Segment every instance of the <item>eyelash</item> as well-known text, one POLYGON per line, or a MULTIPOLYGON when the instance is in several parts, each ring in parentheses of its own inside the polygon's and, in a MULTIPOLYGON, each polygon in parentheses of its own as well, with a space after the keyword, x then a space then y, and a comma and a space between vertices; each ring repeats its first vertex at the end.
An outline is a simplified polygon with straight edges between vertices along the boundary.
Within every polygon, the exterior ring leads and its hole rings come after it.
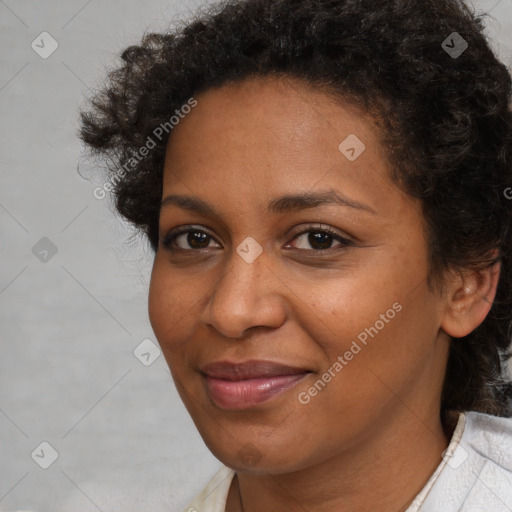
MULTIPOLYGON (((327 227, 313 227, 295 234, 292 240, 302 235, 310 233, 318 233, 331 235, 335 240, 339 241, 341 245, 337 247, 333 247, 326 249, 294 249, 297 251, 302 251, 329 254, 334 251, 343 249, 354 244, 351 240, 343 237, 334 231, 327 227)), ((198 249, 186 249, 173 247, 175 241, 178 236, 191 232, 203 233, 207 235, 216 242, 218 243, 212 235, 208 231, 190 226, 185 226, 169 233, 163 239, 162 244, 165 249, 171 252, 183 251, 188 252, 208 251, 208 248, 198 249)))

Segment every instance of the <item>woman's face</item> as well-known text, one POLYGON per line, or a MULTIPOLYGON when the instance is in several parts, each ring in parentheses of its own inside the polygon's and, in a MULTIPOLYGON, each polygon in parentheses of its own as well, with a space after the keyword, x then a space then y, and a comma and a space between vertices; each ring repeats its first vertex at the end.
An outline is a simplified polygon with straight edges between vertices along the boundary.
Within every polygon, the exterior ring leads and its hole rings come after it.
POLYGON ((403 193, 388 177, 390 170, 374 123, 357 108, 341 104, 295 80, 259 78, 212 89, 197 96, 197 106, 173 129, 167 149, 159 230, 161 242, 155 257, 149 296, 149 317, 182 399, 209 449, 225 464, 240 471, 284 473, 306 468, 361 445, 370 439, 405 428, 435 428, 439 420, 439 400, 448 349, 448 336, 441 330, 442 302, 427 286, 427 248, 419 202, 403 193), (170 232, 188 226, 189 231, 170 239, 170 232), (236 366, 214 366, 222 361, 236 366))

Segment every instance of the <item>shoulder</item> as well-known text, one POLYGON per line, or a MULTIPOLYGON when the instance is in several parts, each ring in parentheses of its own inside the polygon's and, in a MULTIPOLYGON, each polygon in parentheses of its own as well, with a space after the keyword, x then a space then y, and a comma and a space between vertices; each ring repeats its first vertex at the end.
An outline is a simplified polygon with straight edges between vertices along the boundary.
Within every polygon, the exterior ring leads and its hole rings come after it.
POLYGON ((183 509, 183 512, 225 512, 226 502, 230 486, 235 474, 233 470, 223 465, 211 479, 206 486, 192 501, 188 506, 183 509))

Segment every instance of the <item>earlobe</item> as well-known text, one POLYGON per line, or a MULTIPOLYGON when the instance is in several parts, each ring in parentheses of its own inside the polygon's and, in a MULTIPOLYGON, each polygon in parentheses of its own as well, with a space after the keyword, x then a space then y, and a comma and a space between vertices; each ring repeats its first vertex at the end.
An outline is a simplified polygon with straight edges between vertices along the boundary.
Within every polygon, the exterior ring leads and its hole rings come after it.
POLYGON ((446 307, 442 321, 441 328, 452 337, 458 338, 466 336, 478 327, 484 320, 491 308, 495 297, 502 263, 497 262, 485 268, 457 275, 447 288, 446 299, 446 307))

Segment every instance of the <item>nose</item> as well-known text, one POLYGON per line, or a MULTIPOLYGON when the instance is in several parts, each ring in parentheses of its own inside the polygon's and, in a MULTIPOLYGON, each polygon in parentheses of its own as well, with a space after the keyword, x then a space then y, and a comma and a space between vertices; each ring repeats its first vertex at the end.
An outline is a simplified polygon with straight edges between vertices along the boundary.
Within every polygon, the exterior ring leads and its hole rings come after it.
POLYGON ((233 251, 229 264, 212 291, 209 302, 205 306, 202 315, 203 323, 212 326, 225 337, 239 338, 243 337, 251 330, 258 327, 276 328, 283 324, 286 314, 282 296, 280 292, 285 286, 268 263, 268 259, 264 252, 255 260, 248 264, 237 252, 233 251))

